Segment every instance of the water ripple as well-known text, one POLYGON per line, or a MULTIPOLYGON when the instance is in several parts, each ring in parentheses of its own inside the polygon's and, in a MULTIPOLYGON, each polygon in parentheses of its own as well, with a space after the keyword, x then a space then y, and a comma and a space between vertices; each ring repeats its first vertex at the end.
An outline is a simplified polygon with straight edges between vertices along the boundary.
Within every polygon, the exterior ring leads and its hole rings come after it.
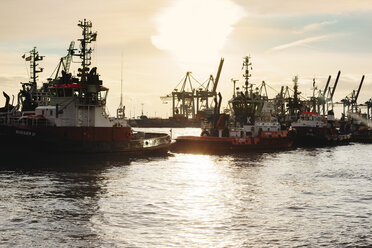
POLYGON ((372 174, 370 145, 355 145, 349 146, 313 149, 299 149, 274 153, 242 154, 231 156, 218 156, 175 154, 167 157, 128 160, 118 157, 109 157, 68 161, 69 166, 42 166, 36 169, 9 167, 0 170, 0 246, 14 247, 203 247, 366 247, 372 244, 372 174))

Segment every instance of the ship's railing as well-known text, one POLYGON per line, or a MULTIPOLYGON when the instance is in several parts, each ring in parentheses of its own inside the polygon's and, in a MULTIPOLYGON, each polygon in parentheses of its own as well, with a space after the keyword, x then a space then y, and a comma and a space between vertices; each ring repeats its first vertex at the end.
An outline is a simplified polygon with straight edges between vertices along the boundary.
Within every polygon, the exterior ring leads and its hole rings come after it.
POLYGON ((38 127, 42 127, 53 126, 55 125, 48 120, 47 119, 36 116, 18 115, 12 115, 5 113, 0 113, 0 125, 15 126, 23 126, 38 127))
POLYGON ((3 125, 9 124, 14 120, 12 119, 19 118, 21 116, 19 112, 7 111, 9 112, 1 112, 0 115, 0 124, 3 125))

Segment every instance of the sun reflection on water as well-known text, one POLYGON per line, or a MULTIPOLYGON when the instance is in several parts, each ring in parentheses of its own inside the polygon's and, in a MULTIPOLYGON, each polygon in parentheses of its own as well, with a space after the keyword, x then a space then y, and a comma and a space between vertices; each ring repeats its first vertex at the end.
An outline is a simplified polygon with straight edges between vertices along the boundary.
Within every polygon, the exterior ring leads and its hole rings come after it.
POLYGON ((180 223, 185 229, 175 236, 181 236, 181 237, 187 235, 187 239, 197 244, 203 245, 212 244, 219 230, 228 228, 223 223, 231 217, 225 206, 226 205, 225 198, 223 193, 226 182, 218 165, 216 164, 215 157, 207 155, 177 154, 177 160, 181 162, 177 165, 182 169, 177 176, 177 180, 187 182, 180 196, 174 203, 179 205, 177 214, 183 221, 180 223))
MULTIPOLYGON (((329 157, 328 150, 315 152, 320 154, 314 158, 314 150, 298 150, 278 153, 245 154, 229 156, 182 154, 176 153, 164 159, 144 159, 132 161, 129 166, 112 168, 102 175, 105 179, 97 214, 90 219, 93 230, 105 244, 121 244, 127 247, 226 247, 284 246, 303 245, 306 240, 297 237, 305 237, 312 231, 311 239, 316 242, 320 241, 328 245, 327 237, 317 231, 324 233, 331 232, 332 226, 340 228, 343 220, 350 218, 358 219, 351 216, 347 207, 341 209, 343 204, 356 205, 344 202, 343 190, 350 190, 349 185, 337 177, 347 175, 341 170, 349 171, 348 166, 340 167, 341 156, 329 157), (333 215, 329 212, 331 208, 339 209, 340 215, 333 215), (304 161, 312 160, 312 164, 305 164, 304 161)), ((357 232, 362 233, 366 226, 359 223, 357 232)), ((340 151, 333 149, 332 154, 345 153, 342 147, 340 151)), ((366 207, 359 215, 367 216, 366 207)))

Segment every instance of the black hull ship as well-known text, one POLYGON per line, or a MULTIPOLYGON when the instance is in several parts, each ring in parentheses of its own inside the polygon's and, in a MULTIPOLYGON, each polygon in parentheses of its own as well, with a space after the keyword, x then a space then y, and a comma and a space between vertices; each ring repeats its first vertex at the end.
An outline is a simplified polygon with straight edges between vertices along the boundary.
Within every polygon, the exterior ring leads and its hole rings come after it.
POLYGON ((101 127, 96 128, 94 127, 83 128, 79 127, 63 127, 59 128, 53 127, 29 127, 21 125, 15 125, 13 126, 0 126, 0 134, 1 144, 0 149, 3 151, 12 151, 16 152, 21 151, 33 152, 37 151, 46 152, 77 153, 122 153, 134 155, 156 154, 167 153, 169 149, 170 139, 168 135, 160 133, 145 133, 139 132, 131 135, 131 128, 115 127, 111 128, 101 127))
POLYGON ((298 91, 298 76, 294 77, 293 97, 288 98, 287 102, 288 114, 281 120, 284 120, 281 125, 290 126, 292 134, 295 138, 294 146, 303 147, 317 147, 349 144, 351 138, 351 134, 347 124, 343 121, 336 122, 333 109, 333 97, 341 72, 339 71, 333 87, 328 87, 331 79, 330 75, 323 92, 319 90, 318 96, 316 96, 317 87, 315 85, 315 78, 313 82, 313 95, 308 99, 300 96, 301 92, 298 91))
POLYGON ((296 146, 327 146, 348 144, 351 139, 351 132, 341 131, 335 127, 335 124, 332 120, 333 114, 328 114, 328 119, 314 112, 302 112, 299 119, 296 122, 292 123, 292 129, 294 134, 296 138, 295 143, 296 146))
POLYGON ((91 42, 95 41, 97 34, 91 31, 92 25, 90 21, 83 20, 77 25, 82 28, 83 37, 79 40, 81 44, 78 53, 71 45, 68 55, 62 58, 54 79, 49 79, 48 83, 44 83, 41 88, 37 88, 37 74, 43 70, 37 68, 37 62, 43 59, 34 48, 26 59, 31 65, 31 79, 29 83, 22 83, 22 88, 17 97, 17 103, 14 107, 9 101, 9 96, 4 92, 6 99, 6 105, 0 109, 0 149, 4 152, 25 152, 40 151, 44 153, 51 152, 86 153, 106 153, 110 152, 138 155, 144 154, 167 153, 170 147, 171 139, 169 134, 134 132, 124 118, 124 109, 121 103, 118 110, 116 118, 109 117, 105 111, 108 88, 103 86, 95 67, 89 69, 91 62, 91 55, 92 49, 88 46, 91 42), (68 72, 73 55, 81 58, 81 67, 76 78, 68 72))

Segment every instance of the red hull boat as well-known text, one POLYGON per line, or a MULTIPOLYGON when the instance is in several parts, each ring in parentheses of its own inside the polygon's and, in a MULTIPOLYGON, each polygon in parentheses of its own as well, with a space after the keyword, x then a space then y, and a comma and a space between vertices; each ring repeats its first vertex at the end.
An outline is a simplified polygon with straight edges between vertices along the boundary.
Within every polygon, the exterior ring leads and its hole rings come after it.
POLYGON ((263 83, 260 90, 253 91, 251 85, 247 84, 250 76, 249 71, 250 62, 249 57, 245 57, 243 65, 245 74, 245 92, 237 92, 229 102, 230 108, 232 115, 224 114, 220 114, 221 94, 219 94, 220 100, 215 99, 214 113, 206 118, 202 124, 203 130, 201 136, 181 136, 176 138, 176 142, 172 146, 171 150, 177 152, 206 153, 220 153, 243 152, 275 150, 286 149, 292 147, 294 141, 288 130, 282 130, 281 126, 274 115, 274 107, 272 103, 268 101, 267 95, 261 94, 265 84, 263 83), (252 89, 248 92, 249 87, 252 89))
POLYGON ((31 52, 30 56, 24 59, 31 62, 31 79, 29 83, 22 83, 22 88, 17 98, 18 102, 16 107, 9 103, 10 97, 4 92, 6 99, 6 104, 4 108, 0 108, 0 147, 2 151, 19 153, 32 152, 56 152, 81 153, 118 152, 128 154, 167 153, 170 147, 171 141, 169 134, 133 132, 124 117, 124 107, 120 104, 116 118, 109 117, 106 111, 106 100, 108 89, 103 86, 96 67, 90 69, 92 49, 88 46, 91 42, 95 41, 97 34, 91 31, 92 23, 85 20, 79 22, 78 26, 82 28, 83 39, 79 39, 81 44, 79 53, 74 48, 74 43, 70 44, 69 54, 62 58, 54 79, 50 79, 41 88, 37 88, 37 74, 43 70, 36 67, 38 62, 43 59, 34 48, 31 52), (69 71, 69 66, 72 61, 72 56, 77 56, 81 58, 81 67, 77 76, 73 76, 69 71))
POLYGON ((277 132, 260 133, 262 134, 257 137, 238 138, 232 137, 207 137, 199 136, 201 137, 191 136, 180 136, 176 138, 176 142, 172 150, 176 152, 205 153, 219 153, 242 152, 248 152, 265 151, 286 149, 292 147, 293 143, 293 139, 289 137, 287 131, 281 131, 277 132))

